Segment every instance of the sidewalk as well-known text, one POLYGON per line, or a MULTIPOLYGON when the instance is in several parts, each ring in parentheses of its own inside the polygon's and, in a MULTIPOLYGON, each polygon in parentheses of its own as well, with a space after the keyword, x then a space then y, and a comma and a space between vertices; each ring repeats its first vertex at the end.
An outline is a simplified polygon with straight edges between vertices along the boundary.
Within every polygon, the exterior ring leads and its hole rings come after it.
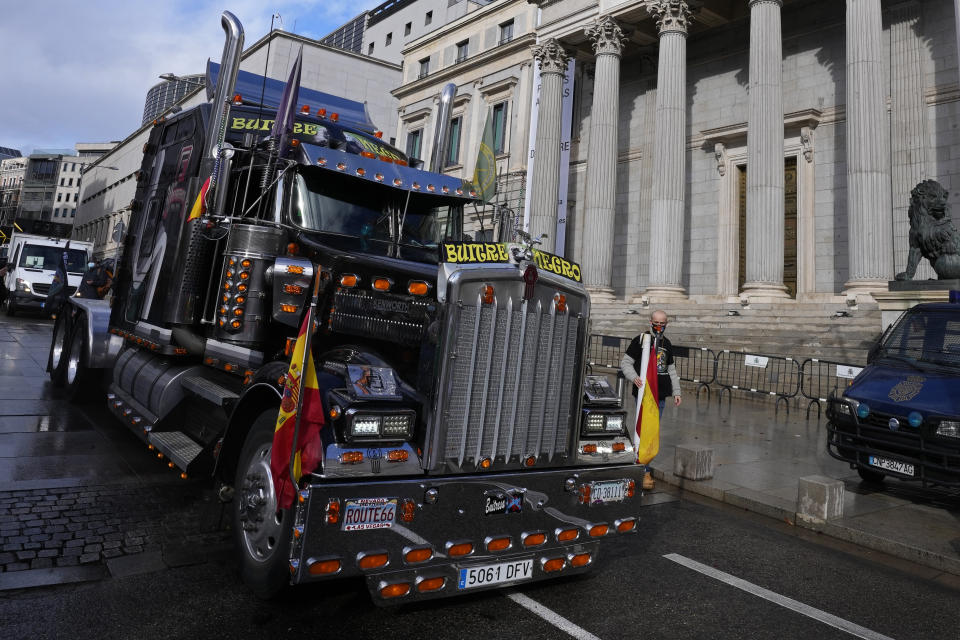
POLYGON ((888 478, 880 488, 863 484, 855 470, 826 454, 826 417, 818 417, 815 406, 806 420, 806 400, 791 404, 787 413, 781 401, 778 413, 771 399, 735 392, 732 401, 725 392, 722 403, 718 402, 718 389, 712 389, 709 401, 704 390, 697 401, 694 389, 684 389, 684 403, 678 408, 668 405, 663 414, 660 453, 652 463, 655 478, 664 483, 738 507, 956 575, 960 575, 960 489, 932 488, 888 478), (842 480, 845 486, 843 517, 825 521, 812 521, 797 515, 798 479, 812 474, 842 480), (693 444, 713 448, 714 474, 711 480, 691 481, 673 475, 675 446, 693 444))

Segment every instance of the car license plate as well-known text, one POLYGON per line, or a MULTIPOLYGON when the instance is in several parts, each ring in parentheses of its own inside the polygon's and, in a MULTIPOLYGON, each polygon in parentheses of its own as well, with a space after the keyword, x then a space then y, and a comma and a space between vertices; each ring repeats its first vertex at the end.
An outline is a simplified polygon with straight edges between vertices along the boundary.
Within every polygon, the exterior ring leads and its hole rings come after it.
POLYGON ((893 471, 897 473, 913 477, 915 473, 914 465, 907 463, 880 457, 873 456, 869 456, 868 460, 870 465, 883 469, 893 471))
POLYGON ((468 589, 509 582, 517 582, 532 578, 533 559, 520 560, 465 568, 460 569, 458 589, 468 589))
POLYGON ((626 482, 621 480, 614 481, 600 481, 591 483, 590 504, 603 504, 623 501, 626 494, 626 482))
POLYGON ((342 518, 342 531, 355 531, 391 528, 396 514, 397 498, 362 498, 345 501, 345 507, 342 518))

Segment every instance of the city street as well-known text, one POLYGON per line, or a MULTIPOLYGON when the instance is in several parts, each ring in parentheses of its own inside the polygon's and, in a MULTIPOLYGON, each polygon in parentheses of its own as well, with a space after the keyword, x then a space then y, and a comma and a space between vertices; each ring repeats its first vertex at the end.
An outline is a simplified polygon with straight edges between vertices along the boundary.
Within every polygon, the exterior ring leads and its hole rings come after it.
POLYGON ((74 407, 52 395, 44 371, 51 323, 38 317, 0 318, 0 638, 392 637, 612 638, 955 638, 960 624, 960 580, 951 576, 660 485, 660 503, 643 508, 639 534, 618 538, 587 576, 413 605, 379 608, 373 605, 362 581, 346 581, 293 589, 280 602, 260 602, 241 584, 232 562, 227 516, 208 481, 181 479, 97 403, 74 407))

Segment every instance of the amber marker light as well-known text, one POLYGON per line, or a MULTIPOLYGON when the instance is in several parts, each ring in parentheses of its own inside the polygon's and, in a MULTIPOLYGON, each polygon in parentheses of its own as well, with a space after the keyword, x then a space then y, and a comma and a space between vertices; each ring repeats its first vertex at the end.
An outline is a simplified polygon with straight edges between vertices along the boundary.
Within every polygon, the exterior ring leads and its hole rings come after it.
POLYGON ((339 162, 336 166, 337 169, 343 171, 346 169, 346 163, 342 162, 339 162))
POLYGON ((420 185, 418 182, 414 181, 412 184, 412 188, 415 190, 420 190, 420 185))
POLYGON ((564 313, 567 310, 566 299, 565 295, 561 294, 556 294, 554 298, 556 306, 558 312, 564 313))
POLYGON ((325 510, 326 520, 326 524, 336 524, 339 522, 340 508, 340 501, 337 499, 329 499, 325 510))
POLYGON ((188 477, 186 472, 184 472, 180 474, 180 478, 184 480, 188 479, 186 478, 188 477))
POLYGON ((553 558, 543 562, 542 567, 543 571, 547 573, 559 571, 559 570, 563 569, 566 563, 566 558, 553 558))
POLYGON ((241 325, 241 321, 234 319, 236 320, 231 321, 230 326, 235 329, 239 329, 241 325))
POLYGON ((447 552, 450 557, 462 557, 470 554, 473 550, 473 544, 469 542, 465 542, 463 543, 453 544, 448 547, 447 552))
POLYGON ((415 515, 416 503, 410 499, 404 499, 400 505, 400 514, 402 522, 413 522, 415 515))
POLYGON ((325 118, 326 116, 326 109, 324 108, 319 108, 316 115, 321 118, 325 118))
POLYGON ((417 590, 422 593, 435 591, 441 589, 445 583, 445 578, 441 576, 440 577, 426 578, 417 583, 417 590))
POLYGON ((349 288, 355 287, 358 283, 359 280, 357 276, 353 274, 343 274, 340 279, 340 284, 342 287, 349 288))
POLYGON ((358 567, 363 570, 376 569, 384 566, 388 563, 389 557, 387 553, 377 553, 375 554, 370 554, 362 556, 358 560, 358 567))
POLYGON ((288 255, 295 256, 300 253, 300 248, 298 244, 293 242, 289 242, 286 247, 286 251, 288 255))
POLYGON ((400 187, 403 183, 403 180, 400 178, 395 178, 393 182, 394 186, 400 187))
POLYGON ((384 175, 381 173, 377 173, 375 174, 375 178, 378 182, 382 182, 384 179, 384 175))
POLYGON ((423 296, 427 294, 429 290, 429 287, 427 283, 423 281, 410 281, 408 284, 408 292, 412 295, 423 296))
POLYGON ((244 283, 242 283, 237 286, 237 290, 240 292, 244 292, 248 290, 248 285, 244 283))
POLYGON ((281 304, 280 307, 282 312, 289 313, 296 313, 298 309, 297 305, 287 304, 281 304))
POLYGON ((251 267, 252 263, 250 259, 243 259, 240 264, 242 268, 246 269, 251 267))
POLYGON ((482 298, 483 304, 493 304, 495 291, 493 285, 485 284, 482 290, 482 298))
POLYGON ((304 267, 300 265, 296 265, 290 264, 292 265, 287 265, 287 273, 300 275, 304 274, 304 267))
POLYGON ((335 112, 330 115, 330 117, 331 121, 336 122, 337 122, 339 118, 339 114, 335 112))
POLYGON ((612 451, 615 452, 621 452, 625 451, 626 446, 625 443, 621 442, 615 442, 612 446, 612 451))
POLYGON ((245 271, 243 271, 239 273, 239 277, 241 280, 245 280, 249 279, 250 274, 245 271))
POLYGON ((629 480, 627 484, 626 491, 626 497, 630 498, 634 497, 636 488, 636 482, 633 480, 629 480))
POLYGON ((242 316, 244 312, 244 310, 240 308, 236 308, 233 312, 235 316, 242 316))
POLYGON ((527 534, 523 536, 522 540, 524 547, 530 547, 542 545, 546 542, 546 533, 533 533, 531 534, 527 534))
POLYGON ((303 105, 300 110, 300 112, 304 114, 308 114, 310 113, 310 109, 309 105, 303 105))
POLYGON ((243 100, 241 94, 238 93, 233 96, 233 104, 236 105, 242 105, 243 100))
POLYGON ((597 453, 597 444, 587 444, 582 446, 582 452, 588 454, 593 454, 597 453))
POLYGON ((492 464, 492 462, 491 458, 487 457, 485 457, 480 461, 479 466, 482 469, 486 469, 484 470, 491 468, 492 464))
POLYGON ((536 462, 536 457, 531 455, 524 460, 524 465, 528 467, 530 467, 535 466, 536 462))
POLYGON ((579 553, 581 554, 576 554, 570 557, 569 560, 571 567, 578 568, 586 566, 590 563, 591 559, 591 555, 588 553, 579 553))
POLYGON ((366 170, 365 169, 361 167, 356 169, 356 174, 361 177, 365 176, 366 172, 366 170))
POLYGON ((236 303, 241 305, 245 303, 245 296, 239 295, 238 295, 235 300, 236 303))
POLYGON ((616 530, 621 533, 632 531, 636 525, 636 521, 633 519, 626 519, 616 524, 616 530))
POLYGON ((404 596, 410 591, 410 583, 395 583, 384 586, 380 591, 381 596, 386 599, 404 596))
POLYGON ((512 543, 510 537, 501 537, 488 540, 486 544, 487 550, 491 552, 497 552, 506 550, 510 548, 512 543))
POLYGON ((342 409, 337 405, 333 405, 328 412, 329 417, 334 420, 339 418, 342 414, 342 409))
POLYGON ((404 560, 410 564, 416 564, 428 561, 433 557, 433 549, 428 547, 429 548, 420 548, 408 550, 404 555, 404 560))
POLYGON ((380 291, 389 291, 392 283, 389 278, 375 278, 372 284, 373 289, 380 291))
POLYGON ((302 286, 290 284, 286 284, 283 288, 283 292, 287 294, 296 295, 300 295, 304 292, 304 288, 302 286))
POLYGON ((367 151, 361 151, 360 155, 367 158, 372 159, 376 159, 377 155, 371 152, 367 151))
POLYGON ((328 575, 336 573, 340 570, 340 560, 334 559, 329 560, 317 561, 310 563, 308 570, 309 575, 328 575))
POLYGON ((363 462, 363 453, 359 451, 345 451, 340 456, 340 462, 343 464, 357 464, 363 462))
POLYGON ((606 524, 598 524, 590 527, 589 532, 590 537, 602 537, 606 535, 610 527, 606 524))
POLYGON ((409 456, 409 452, 403 449, 397 449, 395 450, 390 450, 387 454, 387 462, 406 462, 409 456))
POLYGON ((576 528, 572 528, 568 529, 558 530, 556 535, 558 542, 566 542, 578 540, 579 536, 580 530, 576 528))
POLYGON ((374 136, 379 139, 382 139, 383 135, 383 131, 377 130, 374 132, 374 136))

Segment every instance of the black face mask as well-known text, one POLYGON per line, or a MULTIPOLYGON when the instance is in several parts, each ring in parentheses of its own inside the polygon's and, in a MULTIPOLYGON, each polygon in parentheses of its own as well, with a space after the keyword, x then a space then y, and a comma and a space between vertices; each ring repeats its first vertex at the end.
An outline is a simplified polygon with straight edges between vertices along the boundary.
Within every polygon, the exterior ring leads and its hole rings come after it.
POLYGON ((665 326, 656 326, 651 323, 651 331, 653 335, 659 338, 663 333, 665 329, 665 326))

